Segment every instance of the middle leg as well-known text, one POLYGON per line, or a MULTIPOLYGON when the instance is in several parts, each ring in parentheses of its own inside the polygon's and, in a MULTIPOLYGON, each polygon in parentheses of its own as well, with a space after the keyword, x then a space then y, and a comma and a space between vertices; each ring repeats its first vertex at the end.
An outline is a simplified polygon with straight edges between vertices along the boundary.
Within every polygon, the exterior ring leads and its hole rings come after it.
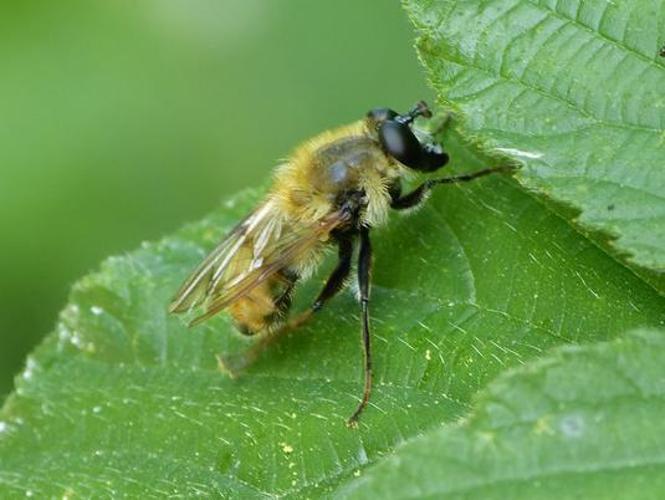
POLYGON ((305 323, 315 313, 322 309, 322 307, 342 289, 350 273, 353 253, 353 237, 348 234, 344 234, 337 237, 338 247, 338 264, 328 278, 324 286, 310 308, 307 309, 288 322, 282 329, 285 331, 291 331, 305 323))

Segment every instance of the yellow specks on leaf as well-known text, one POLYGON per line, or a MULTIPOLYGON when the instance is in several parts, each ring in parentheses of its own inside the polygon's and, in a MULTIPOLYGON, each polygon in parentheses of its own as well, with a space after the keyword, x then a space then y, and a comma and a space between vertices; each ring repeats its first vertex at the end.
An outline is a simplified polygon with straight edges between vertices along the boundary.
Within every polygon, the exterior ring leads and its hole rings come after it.
POLYGON ((551 436, 554 432, 549 423, 549 416, 543 416, 535 422, 533 432, 538 435, 546 434, 551 436))
POLYGON ((282 446, 282 451, 286 454, 290 454, 294 451, 293 447, 286 443, 280 443, 281 448, 282 446))

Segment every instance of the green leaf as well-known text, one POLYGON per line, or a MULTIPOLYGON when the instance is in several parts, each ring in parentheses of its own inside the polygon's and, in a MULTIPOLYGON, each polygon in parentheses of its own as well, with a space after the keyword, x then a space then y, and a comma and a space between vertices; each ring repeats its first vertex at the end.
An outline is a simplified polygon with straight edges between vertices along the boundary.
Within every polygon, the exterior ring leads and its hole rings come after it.
MULTIPOLYGON (((389 227, 373 232, 376 251, 372 311, 376 386, 358 431, 344 425, 362 389, 358 307, 350 290, 338 297, 308 325, 267 352, 241 380, 230 380, 216 369, 215 353, 245 350, 249 343, 233 334, 229 319, 224 314, 191 331, 180 318, 167 315, 166 306, 182 278, 233 224, 252 207, 260 195, 254 192, 235 198, 201 222, 126 255, 106 260, 101 270, 79 281, 56 329, 31 356, 14 392, 0 413, 0 496, 68 496, 226 495, 259 496, 267 494, 307 497, 334 491, 406 441, 467 414, 475 393, 506 368, 528 362, 549 348, 564 344, 605 340, 639 325, 662 325, 665 320, 665 299, 527 194, 510 177, 494 176, 465 185, 449 186, 434 193, 425 208, 407 217, 394 216, 389 227)), ((455 137, 448 141, 453 159, 471 170, 486 163, 460 148, 455 137)), ((322 284, 322 273, 298 291, 298 307, 303 307, 322 284)))
POLYGON ((640 329, 623 338, 590 346, 569 346, 557 349, 545 358, 502 375, 481 392, 473 415, 458 426, 446 426, 415 438, 343 490, 343 496, 362 498, 430 498, 503 499, 507 498, 554 499, 661 498, 665 487, 665 374, 665 333, 640 329))
POLYGON ((665 4, 657 0, 603 1, 509 0, 406 0, 407 9, 421 34, 417 46, 424 65, 441 102, 453 107, 462 116, 461 132, 492 153, 510 157, 524 166, 518 177, 523 185, 580 212, 577 222, 583 230, 601 230, 612 238, 613 253, 626 254, 631 262, 658 271, 665 270, 665 100, 665 59, 657 55, 665 35, 665 4))

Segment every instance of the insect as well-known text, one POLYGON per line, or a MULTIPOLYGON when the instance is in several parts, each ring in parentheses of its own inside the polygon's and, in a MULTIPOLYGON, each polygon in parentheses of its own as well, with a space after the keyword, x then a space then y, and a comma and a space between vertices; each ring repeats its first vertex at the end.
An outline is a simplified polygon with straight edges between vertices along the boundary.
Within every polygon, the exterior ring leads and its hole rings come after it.
POLYGON ((345 286, 352 271, 355 250, 358 246, 356 262, 364 362, 364 390, 359 402, 347 423, 354 426, 369 400, 372 382, 372 367, 369 306, 372 259, 371 230, 386 223, 391 209, 404 210, 420 205, 434 186, 469 181, 492 173, 506 171, 507 167, 487 168, 476 172, 425 181, 411 192, 402 193, 401 180, 412 172, 433 172, 446 164, 449 158, 441 146, 428 138, 420 140, 412 128, 416 117, 431 118, 431 112, 422 100, 404 115, 383 107, 369 111, 363 119, 344 127, 325 132, 296 148, 289 160, 277 168, 272 187, 263 201, 233 229, 184 282, 170 305, 170 312, 181 313, 197 308, 202 311, 190 324, 195 325, 224 310, 229 312, 241 333, 260 336, 258 342, 239 358, 220 357, 220 366, 233 375, 255 360, 263 349, 281 334, 298 326, 319 310, 345 286), (337 247, 338 262, 311 306, 293 319, 288 319, 294 288, 317 268, 327 248, 337 247))

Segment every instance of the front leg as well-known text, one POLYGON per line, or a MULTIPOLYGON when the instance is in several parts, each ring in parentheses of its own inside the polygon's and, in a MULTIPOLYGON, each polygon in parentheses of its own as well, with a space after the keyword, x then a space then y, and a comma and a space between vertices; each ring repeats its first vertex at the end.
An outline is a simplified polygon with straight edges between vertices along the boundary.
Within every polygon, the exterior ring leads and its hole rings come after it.
POLYGON ((436 179, 427 180, 412 191, 404 195, 393 196, 391 203, 391 208, 398 210, 402 210, 415 207, 422 203, 426 198, 433 186, 440 184, 450 184, 470 181, 493 173, 509 172, 515 169, 513 167, 505 166, 488 168, 474 172, 436 179))

